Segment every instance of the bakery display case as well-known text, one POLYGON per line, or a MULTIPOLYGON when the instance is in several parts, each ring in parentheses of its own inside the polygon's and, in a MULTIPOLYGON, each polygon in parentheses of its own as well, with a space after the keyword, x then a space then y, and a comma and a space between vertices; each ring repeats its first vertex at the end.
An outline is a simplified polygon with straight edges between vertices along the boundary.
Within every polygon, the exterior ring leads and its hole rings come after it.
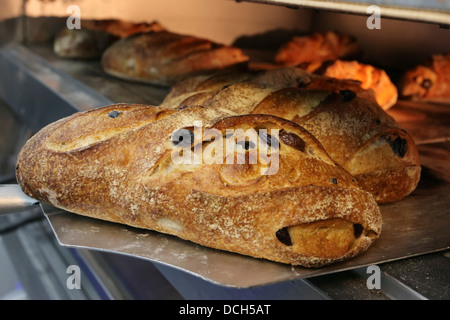
MULTIPOLYGON (((433 96, 424 98, 423 89, 431 96, 430 84, 422 80, 414 99, 404 95, 401 87, 405 74, 431 57, 444 57, 450 50, 450 4, 444 1, 325 1, 279 0, 231 1, 224 0, 154 1, 133 0, 134 5, 114 0, 42 1, 38 0, 4 2, 0 18, 0 150, 1 185, 17 185, 15 173, 17 155, 27 140, 48 124, 75 113, 118 103, 158 106, 165 102, 175 84, 152 83, 121 78, 106 70, 100 56, 87 58, 67 58, 58 54, 54 41, 60 32, 80 21, 82 30, 86 22, 110 19, 146 24, 147 28, 155 23, 173 32, 209 39, 217 43, 238 48, 247 56, 256 73, 276 68, 276 54, 290 39, 331 31, 351 36, 361 49, 358 61, 383 71, 399 94, 382 112, 393 118, 412 138, 417 148, 421 166, 420 180, 412 192, 400 200, 379 205, 383 221, 381 236, 362 254, 347 260, 318 268, 293 266, 209 248, 165 234, 142 230, 72 214, 44 203, 12 212, 0 208, 0 298, 5 299, 282 299, 388 300, 392 299, 445 300, 450 298, 449 228, 450 224, 450 107, 449 82, 445 88, 445 65, 437 62, 426 69, 434 72, 433 84, 443 87, 433 96), (371 275, 379 276, 379 286, 371 286, 371 275)), ((404 156, 404 144, 394 144, 396 153, 404 156)), ((313 73, 332 71, 322 63, 313 73)), ((409 76, 415 81, 423 74, 409 76)), ((7 189, 0 188, 4 196, 7 189)))

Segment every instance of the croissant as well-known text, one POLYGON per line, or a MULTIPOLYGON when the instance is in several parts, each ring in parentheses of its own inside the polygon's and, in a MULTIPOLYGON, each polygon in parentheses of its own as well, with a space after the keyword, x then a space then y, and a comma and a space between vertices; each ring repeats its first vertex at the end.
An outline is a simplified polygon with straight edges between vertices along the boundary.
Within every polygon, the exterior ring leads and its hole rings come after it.
POLYGON ((44 127, 25 144, 18 157, 16 170, 17 180, 26 194, 41 201, 77 214, 169 234, 209 247, 277 262, 308 267, 318 267, 353 257, 365 251, 380 235, 382 222, 379 207, 370 193, 361 189, 350 174, 331 159, 317 140, 297 123, 271 115, 254 115, 227 116, 226 111, 195 106, 177 110, 151 106, 118 104, 75 114, 44 127), (258 132, 252 139, 251 132, 258 132))
POLYGON ((361 187, 371 193, 379 204, 397 201, 408 195, 417 187, 421 170, 417 148, 411 135, 407 132, 377 104, 372 93, 364 90, 356 83, 312 75, 299 68, 285 68, 264 71, 212 76, 194 77, 174 86, 160 107, 177 109, 195 105, 199 105, 210 108, 228 111, 230 115, 237 114, 268 114, 278 116, 296 122, 317 138, 332 158, 355 177, 361 187))

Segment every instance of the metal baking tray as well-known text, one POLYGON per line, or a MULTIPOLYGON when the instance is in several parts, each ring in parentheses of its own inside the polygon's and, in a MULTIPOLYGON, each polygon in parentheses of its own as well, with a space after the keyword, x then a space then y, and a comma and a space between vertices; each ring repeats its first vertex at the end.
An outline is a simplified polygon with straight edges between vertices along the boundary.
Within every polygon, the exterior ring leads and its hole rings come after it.
POLYGON ((436 0, 421 1, 415 0, 378 0, 374 1, 360 0, 347 0, 343 1, 335 0, 244 0, 244 1, 286 6, 290 8, 307 8, 364 15, 370 15, 374 12, 370 7, 374 5, 380 9, 380 16, 398 19, 416 21, 446 25, 450 24, 450 4, 448 1, 436 0))
POLYGON ((230 287, 245 288, 322 275, 372 265, 443 250, 450 248, 450 185, 449 174, 443 175, 434 168, 424 167, 422 179, 416 191, 403 200, 395 203, 381 206, 383 217, 383 230, 380 238, 364 253, 353 259, 321 268, 312 268, 296 267, 209 248, 172 236, 90 218, 74 214, 46 205, 41 206, 60 244, 64 246, 97 250, 127 255, 145 259, 181 270, 216 284, 230 287))

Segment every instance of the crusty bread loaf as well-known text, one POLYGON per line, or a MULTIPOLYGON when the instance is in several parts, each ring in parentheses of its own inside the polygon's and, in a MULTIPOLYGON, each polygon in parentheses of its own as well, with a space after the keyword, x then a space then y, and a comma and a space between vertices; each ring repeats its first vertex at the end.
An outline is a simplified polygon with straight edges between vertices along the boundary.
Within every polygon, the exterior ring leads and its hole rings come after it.
POLYGON ((118 37, 110 33, 101 30, 83 29, 72 29, 64 28, 56 35, 53 44, 53 50, 56 55, 61 58, 74 59, 96 59, 100 58, 105 49, 118 39, 118 37))
POLYGON ((225 116, 229 111, 195 106, 179 110, 148 106, 119 104, 75 114, 51 124, 41 130, 26 143, 19 154, 16 171, 18 181, 25 193, 34 198, 65 210, 95 218, 166 233, 209 247, 294 265, 317 267, 350 258, 366 250, 380 236, 382 221, 379 209, 371 194, 358 187, 351 175, 332 160, 317 140, 296 123, 274 116, 260 115, 225 116), (259 135, 259 140, 253 144, 244 143, 242 148, 226 149, 219 158, 225 161, 209 161, 221 148, 206 152, 211 142, 206 129, 215 129, 219 134, 214 140, 221 138, 227 141, 240 140, 239 130, 265 129, 274 136, 259 135), (173 156, 182 140, 173 137, 182 128, 194 133, 182 149, 186 152, 199 146, 204 158, 198 163, 175 164, 173 156), (269 146, 267 155, 277 156, 279 166, 277 171, 267 175, 268 162, 259 157, 257 162, 251 162, 253 150, 269 146), (243 163, 226 161, 231 157, 246 159, 243 163), (202 121, 203 130, 197 125, 194 121, 202 121), (236 130, 230 135, 229 129, 236 130))
POLYGON ((373 90, 378 104, 385 110, 389 109, 397 103, 398 93, 397 88, 392 82, 389 76, 383 69, 377 68, 371 65, 359 62, 354 60, 350 61, 339 60, 307 63, 299 66, 300 67, 308 72, 333 78, 342 79, 349 79, 359 81, 362 88, 368 90, 373 90))
POLYGON ((191 76, 221 72, 236 69, 246 65, 248 58, 240 49, 216 43, 206 39, 166 31, 141 33, 122 39, 116 42, 105 51, 102 58, 102 67, 107 74, 124 79, 160 85, 169 86, 191 76))
POLYGON ((124 38, 130 36, 134 34, 146 32, 156 32, 166 30, 158 21, 148 22, 136 22, 128 21, 117 19, 102 19, 100 20, 88 20, 82 23, 82 27, 87 29, 104 31, 116 36, 120 38, 124 38))
POLYGON ((400 95, 404 98, 419 101, 426 101, 444 103, 450 103, 450 53, 447 54, 437 54, 432 56, 423 63, 408 71, 400 78, 399 87, 400 95))
POLYGON ((231 74, 220 76, 190 78, 174 87, 160 107, 167 108, 180 108, 195 105, 218 109, 226 109, 232 114, 245 114, 254 113, 275 115, 298 123, 319 140, 331 157, 354 176, 362 188, 372 193, 379 204, 399 200, 411 193, 417 186, 421 170, 417 148, 411 136, 373 100, 373 94, 369 94, 353 82, 311 75, 299 68, 286 68, 257 72, 231 74))
POLYGON ((295 36, 289 41, 281 46, 278 50, 275 56, 275 62, 280 65, 285 66, 297 66, 302 63, 319 62, 341 59, 353 59, 357 58, 361 55, 362 51, 355 38, 351 36, 331 31, 327 31, 325 32, 316 32, 310 35, 300 36, 295 36))
POLYGON ((56 34, 53 44, 53 49, 56 55, 62 58, 92 59, 96 59, 100 58, 106 48, 119 39, 140 32, 160 31, 165 29, 157 22, 148 23, 144 22, 137 23, 119 20, 117 19, 107 19, 103 20, 83 20, 81 23, 81 29, 75 29, 63 28, 60 32, 56 34))

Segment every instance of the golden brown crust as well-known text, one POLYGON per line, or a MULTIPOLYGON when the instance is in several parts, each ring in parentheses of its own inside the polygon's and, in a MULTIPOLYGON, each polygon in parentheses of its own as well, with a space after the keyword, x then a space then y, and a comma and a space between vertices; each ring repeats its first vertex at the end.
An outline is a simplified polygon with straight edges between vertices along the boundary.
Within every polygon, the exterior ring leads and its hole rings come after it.
POLYGON ((81 23, 81 29, 73 29, 65 28, 60 31, 55 37, 53 45, 53 50, 59 57, 64 58, 95 59, 100 58, 106 48, 119 39, 140 32, 155 32, 165 30, 158 22, 146 23, 137 23, 113 19, 106 19, 104 20, 83 20, 81 23))
POLYGON ((405 98, 420 101, 428 101, 446 103, 450 102, 450 53, 448 54, 439 54, 431 56, 428 60, 405 73, 400 81, 399 86, 400 95, 405 98))
POLYGON ((88 20, 82 23, 82 27, 87 29, 104 31, 109 33, 115 36, 120 38, 124 38, 130 36, 134 34, 145 32, 156 32, 166 30, 159 22, 155 21, 149 23, 147 22, 136 22, 126 21, 118 19, 104 19, 102 20, 88 20))
POLYGON ((355 90, 349 90, 348 81, 341 84, 340 80, 313 76, 298 68, 288 68, 236 75, 234 80, 230 75, 220 77, 191 79, 174 87, 161 106, 165 108, 182 108, 194 105, 199 105, 219 110, 227 110, 232 114, 258 113, 275 115, 298 123, 316 137, 334 160, 356 177, 359 183, 374 195, 378 203, 397 201, 411 193, 417 186, 421 170, 417 148, 411 136, 397 124, 395 120, 379 107, 373 99, 373 95, 366 95, 366 91, 355 85, 355 90), (390 175, 394 171, 404 173, 397 175, 390 175))
POLYGON ((280 48, 275 58, 275 62, 282 66, 297 66, 302 68, 311 73, 316 73, 320 75, 324 75, 331 78, 356 80, 360 82, 361 87, 366 90, 370 89, 374 91, 378 103, 385 111, 396 103, 398 95, 397 89, 389 77, 384 70, 353 60, 361 54, 361 50, 354 38, 350 36, 328 31, 323 33, 315 33, 309 36, 295 37, 280 48))
POLYGON ((281 47, 278 51, 275 58, 275 63, 285 66, 297 66, 302 63, 321 62, 331 60, 357 58, 361 53, 361 49, 354 38, 350 36, 330 31, 322 33, 318 32, 311 35, 303 36, 295 36, 288 42, 281 47))
POLYGON ((240 49, 233 47, 215 43, 209 40, 165 31, 153 32, 143 33, 119 40, 106 50, 102 58, 102 66, 105 72, 114 76, 129 80, 145 82, 161 85, 171 85, 191 76, 221 72, 235 68, 236 70, 247 63, 248 57, 244 55, 240 49))
MULTIPOLYGON (((315 138, 299 125, 278 117, 259 114, 228 117, 222 111, 199 107, 189 107, 178 111, 149 106, 120 104, 75 114, 47 126, 28 141, 19 154, 16 172, 17 178, 25 193, 39 200, 78 214, 167 233, 210 247, 289 264, 316 267, 350 258, 366 250, 380 235, 382 222, 379 209, 371 194, 359 188, 352 176, 333 161, 315 138), (271 149, 271 155, 279 154, 279 170, 274 174, 261 174, 267 165, 264 161, 239 163, 202 162, 198 164, 174 164, 171 156, 174 149, 169 137, 175 130, 191 127, 194 120, 201 120, 205 130, 213 128, 222 133, 226 139, 238 139, 238 135, 228 136, 227 129, 279 129, 279 148, 271 149), (304 242, 302 237, 314 239, 313 245, 304 242)), ((224 160, 236 155, 251 156, 251 149, 227 151, 223 156, 224 160)), ((200 135, 200 142, 208 141, 207 137, 200 135)), ((206 146, 202 149, 207 157, 206 146)))
POLYGON ((397 102, 398 94, 396 86, 392 82, 390 78, 384 70, 374 67, 370 65, 361 63, 355 60, 351 61, 336 60, 323 63, 312 63, 300 66, 308 72, 339 79, 349 79, 359 81, 362 88, 366 90, 373 90, 378 104, 385 110, 389 109, 397 102))

